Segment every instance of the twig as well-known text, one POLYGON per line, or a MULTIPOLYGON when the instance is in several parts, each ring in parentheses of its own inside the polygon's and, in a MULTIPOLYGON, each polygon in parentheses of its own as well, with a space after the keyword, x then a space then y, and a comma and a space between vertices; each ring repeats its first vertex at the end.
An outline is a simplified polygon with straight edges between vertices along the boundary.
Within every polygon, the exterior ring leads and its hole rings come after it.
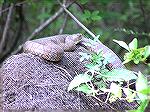
POLYGON ((93 33, 80 22, 68 9, 67 11, 67 7, 62 4, 59 0, 57 0, 60 5, 62 6, 65 11, 75 22, 89 34, 94 38, 96 37, 94 33, 93 33))
MULTIPOLYGON (((73 78, 65 69, 54 64, 53 65, 53 66, 64 71, 72 80, 73 78)), ((62 75, 66 78, 68 77, 64 74, 62 75)))
POLYGON ((64 22, 63 22, 62 26, 59 31, 59 34, 62 34, 65 28, 67 22, 68 14, 66 14, 64 18, 64 22))
MULTIPOLYGON (((28 37, 26 41, 30 40, 39 33, 50 24, 60 16, 64 11, 65 10, 61 7, 55 14, 48 19, 42 24, 32 32, 32 34, 28 37)), ((18 53, 21 49, 23 45, 23 44, 19 46, 15 51, 10 54, 12 55, 18 53)), ((73 1, 66 6, 66 7, 70 7, 76 0, 73 1)))
POLYGON ((115 110, 117 109, 113 108, 110 104, 104 102, 95 96, 91 96, 100 102, 105 104, 111 108, 111 109, 115 110))
POLYGON ((3 47, 5 45, 5 41, 7 36, 7 34, 9 27, 12 13, 14 5, 12 3, 9 9, 9 12, 8 13, 6 22, 5 26, 2 37, 0 44, 0 53, 2 53, 3 47))
MULTIPOLYGON (((2 10, 0 10, 0 13, 3 13, 9 10, 11 6, 2 10)), ((18 3, 13 6, 19 6, 27 2, 28 1, 24 1, 19 3, 18 3)))
MULTIPOLYGON (((66 14, 64 18, 64 22, 63 22, 62 26, 59 31, 59 34, 62 34, 66 25, 67 20, 68 16, 68 14, 66 14)), ((67 1, 68 0, 63 0, 63 5, 66 5, 67 1)))

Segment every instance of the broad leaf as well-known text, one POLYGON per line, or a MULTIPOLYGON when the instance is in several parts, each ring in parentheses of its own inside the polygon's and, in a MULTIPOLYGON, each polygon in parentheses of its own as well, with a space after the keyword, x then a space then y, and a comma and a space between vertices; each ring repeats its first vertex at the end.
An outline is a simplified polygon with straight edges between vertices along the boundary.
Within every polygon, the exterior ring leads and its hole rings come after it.
POLYGON ((123 41, 119 41, 114 39, 113 41, 120 45, 122 47, 129 51, 130 51, 128 45, 123 41))
POLYGON ((127 97, 126 98, 128 102, 133 102, 135 97, 136 97, 136 93, 134 92, 133 94, 129 88, 123 88, 123 90, 127 97))
POLYGON ((138 78, 136 82, 136 90, 140 93, 137 94, 141 100, 142 101, 144 101, 148 98, 147 95, 141 93, 141 91, 146 90, 144 89, 148 89, 148 82, 144 75, 140 72, 138 72, 138 78))
POLYGON ((92 77, 92 76, 85 74, 80 74, 75 77, 74 78, 69 85, 68 90, 69 91, 83 83, 85 83, 91 81, 92 77))
POLYGON ((122 64, 125 64, 131 61, 133 59, 125 59, 125 62, 124 60, 122 64))
POLYGON ((107 80, 112 81, 128 81, 133 79, 137 79, 137 77, 133 72, 126 69, 120 68, 116 69, 114 69, 108 72, 105 76, 106 78, 107 76, 107 80))
POLYGON ((86 59, 86 60, 90 59, 91 55, 87 54, 88 53, 79 52, 79 55, 81 55, 80 61, 82 62, 83 61, 86 59))
POLYGON ((145 46, 144 49, 145 47, 144 58, 148 58, 146 57, 150 56, 150 46, 145 46))
POLYGON ((88 0, 80 0, 80 3, 84 5, 84 4, 88 3, 88 0))
POLYGON ((90 72, 94 75, 95 70, 96 71, 99 71, 100 70, 99 65, 89 64, 84 65, 88 68, 88 72, 90 72))
POLYGON ((122 96, 122 91, 120 87, 120 86, 115 83, 111 83, 110 88, 110 92, 115 96, 119 98, 123 97, 122 96))
POLYGON ((134 50, 137 49, 137 48, 138 44, 137 46, 138 42, 136 38, 134 38, 129 44, 129 46, 130 50, 134 50))
POLYGON ((85 84, 84 84, 80 86, 75 89, 75 90, 83 92, 87 94, 90 94, 94 92, 91 88, 88 88, 90 87, 85 84))

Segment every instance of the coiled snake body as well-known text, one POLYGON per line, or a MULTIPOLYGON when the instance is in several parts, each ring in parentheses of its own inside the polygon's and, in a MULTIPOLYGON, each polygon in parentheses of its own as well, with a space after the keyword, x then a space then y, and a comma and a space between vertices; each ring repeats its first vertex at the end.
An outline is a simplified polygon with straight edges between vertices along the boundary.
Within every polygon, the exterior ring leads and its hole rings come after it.
POLYGON ((52 61, 60 61, 63 56, 64 52, 66 52, 73 51, 75 48, 76 44, 78 44, 82 39, 82 35, 80 34, 75 34, 71 35, 65 34, 63 35, 59 35, 37 39, 31 41, 27 41, 24 45, 23 47, 23 51, 26 53, 31 53, 35 55, 37 55, 47 60, 52 61))

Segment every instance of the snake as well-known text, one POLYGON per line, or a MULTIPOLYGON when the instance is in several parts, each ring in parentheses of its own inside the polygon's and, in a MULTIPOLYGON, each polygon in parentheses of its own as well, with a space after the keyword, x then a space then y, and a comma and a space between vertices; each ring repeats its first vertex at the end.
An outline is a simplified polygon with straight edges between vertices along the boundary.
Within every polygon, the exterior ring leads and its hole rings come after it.
POLYGON ((26 53, 30 53, 34 55, 36 55, 43 58, 43 59, 47 59, 45 60, 56 62, 61 60, 64 54, 64 52, 70 52, 75 50, 76 46, 76 44, 77 44, 81 41, 83 37, 81 33, 80 35, 79 33, 77 34, 71 34, 73 35, 66 34, 58 35, 47 37, 37 39, 33 40, 26 41, 24 45, 23 46, 23 52, 26 53))

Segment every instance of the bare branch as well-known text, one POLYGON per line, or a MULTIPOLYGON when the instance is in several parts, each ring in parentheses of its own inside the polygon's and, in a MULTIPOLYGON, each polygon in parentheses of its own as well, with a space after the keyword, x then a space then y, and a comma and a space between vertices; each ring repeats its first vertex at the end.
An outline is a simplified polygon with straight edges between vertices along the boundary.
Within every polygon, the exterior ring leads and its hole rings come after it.
MULTIPOLYGON (((1 7, 0 11, 0 14, 5 12, 9 10, 11 6, 10 7, 3 9, 1 7)), ((23 2, 18 3, 13 6, 19 6, 25 3, 27 3, 27 1, 23 1, 23 2)))
MULTIPOLYGON (((32 33, 27 39, 27 41, 30 40, 39 33, 50 24, 55 20, 64 12, 64 8, 61 7, 55 14, 48 19, 42 24, 32 32, 32 33)), ((19 52, 21 49, 23 45, 24 44, 21 45, 13 52, 10 54, 15 54, 19 52)), ((67 8, 73 4, 76 0, 71 1, 73 2, 67 4, 66 7, 67 8)))
POLYGON ((59 4, 62 6, 65 11, 75 22, 89 34, 94 38, 96 37, 94 33, 93 33, 80 22, 68 9, 67 11, 67 7, 64 5, 58 0, 59 4))
POLYGON ((66 26, 68 15, 67 13, 64 18, 64 22, 63 22, 62 26, 59 31, 59 34, 62 34, 66 26))
POLYGON ((9 27, 12 13, 14 5, 12 3, 9 9, 9 12, 8 13, 6 22, 5 27, 3 32, 2 39, 0 43, 0 53, 2 53, 3 47, 5 45, 5 41, 7 36, 7 34, 9 27))

